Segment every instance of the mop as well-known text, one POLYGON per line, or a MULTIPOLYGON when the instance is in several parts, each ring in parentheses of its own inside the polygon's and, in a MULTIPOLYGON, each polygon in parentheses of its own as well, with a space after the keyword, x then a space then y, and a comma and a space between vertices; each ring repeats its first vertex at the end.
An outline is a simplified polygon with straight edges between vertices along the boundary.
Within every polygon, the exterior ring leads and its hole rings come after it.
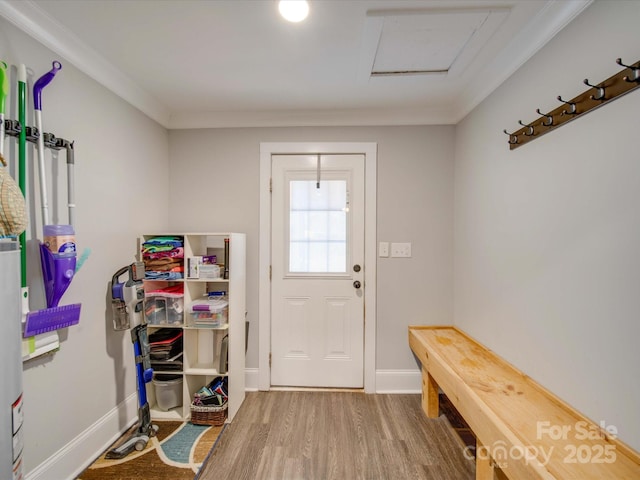
POLYGON ((35 118, 38 134, 38 162, 43 231, 46 243, 40 245, 43 279, 47 305, 46 309, 28 313, 25 324, 24 337, 55 330, 77 324, 80 316, 80 304, 76 304, 58 307, 58 303, 70 284, 76 270, 76 260, 75 243, 72 235, 67 235, 73 232, 73 227, 69 225, 62 226, 50 225, 49 220, 48 200, 44 158, 44 135, 42 125, 42 91, 53 79, 62 66, 59 61, 54 61, 51 70, 40 77, 35 83, 33 89, 35 118), (51 237, 47 238, 47 233, 52 233, 51 237), (50 243, 55 242, 55 247, 50 243))
POLYGON ((62 67, 59 61, 54 61, 51 70, 40 77, 35 83, 33 87, 34 107, 36 126, 40 134, 38 136, 38 165, 40 181, 40 191, 43 226, 49 225, 48 197, 46 183, 44 149, 44 132, 42 128, 42 90, 52 81, 56 74, 62 67))
POLYGON ((39 78, 35 83, 33 89, 36 127, 40 133, 38 137, 38 163, 43 229, 45 243, 41 247, 41 256, 43 275, 48 308, 57 307, 62 296, 67 289, 75 273, 76 259, 73 227, 69 225, 50 225, 45 162, 44 132, 42 126, 42 91, 53 79, 62 66, 59 62, 54 61, 51 70, 39 78))

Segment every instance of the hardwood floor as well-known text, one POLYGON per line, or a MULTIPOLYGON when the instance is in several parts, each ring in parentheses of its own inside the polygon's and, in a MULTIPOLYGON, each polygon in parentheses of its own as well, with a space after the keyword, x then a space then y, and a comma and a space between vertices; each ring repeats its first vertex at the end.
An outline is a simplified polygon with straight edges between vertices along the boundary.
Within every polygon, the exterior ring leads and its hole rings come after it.
POLYGON ((462 444, 443 415, 437 419, 427 419, 420 408, 420 395, 370 395, 362 393, 273 391, 248 393, 246 399, 234 420, 224 431, 198 476, 198 480, 241 479, 261 480, 402 479, 463 480, 475 478, 475 463, 464 457, 462 444))

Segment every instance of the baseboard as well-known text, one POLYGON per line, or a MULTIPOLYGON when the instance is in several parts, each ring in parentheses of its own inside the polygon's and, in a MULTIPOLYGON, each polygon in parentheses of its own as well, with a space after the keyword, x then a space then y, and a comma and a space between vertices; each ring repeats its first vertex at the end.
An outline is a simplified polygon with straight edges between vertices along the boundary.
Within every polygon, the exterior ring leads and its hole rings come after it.
MULTIPOLYGON (((422 381, 421 370, 376 370, 376 393, 396 394, 407 393, 421 393, 422 389, 422 381)), ((245 391, 255 391, 259 390, 259 370, 256 368, 245 368, 245 391)))
MULTIPOLYGON (((137 394, 133 393, 119 405, 111 410, 74 439, 37 467, 25 475, 25 480, 74 479, 86 468, 110 445, 122 435, 137 419, 137 394), (119 419, 121 410, 125 410, 125 418, 129 419, 126 425, 121 426, 119 419), (80 465, 78 459, 83 459, 80 465)), ((421 393, 421 372, 417 370, 377 370, 376 375, 376 393, 421 393)), ((258 368, 246 368, 245 373, 245 391, 258 391, 258 368)))
MULTIPOLYGON (((137 419, 137 394, 133 393, 119 405, 115 407, 74 439, 42 463, 25 475, 24 480, 74 479, 85 469, 110 445, 122 435, 137 419), (122 409, 125 413, 125 418, 129 419, 126 425, 122 427, 119 420, 122 409), (82 463, 77 462, 82 458, 82 463)), ((248 368, 245 372, 245 390, 250 391, 258 391, 258 368, 248 368)))
POLYGON ((259 369, 257 368, 245 368, 245 391, 258 391, 259 381, 259 373, 258 375, 259 369))
POLYGON ((421 393, 422 389, 422 376, 420 370, 376 370, 376 393, 383 393, 388 394, 393 393, 398 394, 405 393, 421 393))
POLYGON ((85 469, 110 445, 122 435, 137 419, 137 394, 133 393, 119 405, 111 410, 74 439, 37 467, 25 475, 25 480, 39 480, 64 479, 73 480, 85 469), (122 426, 119 419, 122 409, 125 413, 125 418, 129 419, 126 425, 122 426), (82 459, 81 465, 78 460, 82 459))

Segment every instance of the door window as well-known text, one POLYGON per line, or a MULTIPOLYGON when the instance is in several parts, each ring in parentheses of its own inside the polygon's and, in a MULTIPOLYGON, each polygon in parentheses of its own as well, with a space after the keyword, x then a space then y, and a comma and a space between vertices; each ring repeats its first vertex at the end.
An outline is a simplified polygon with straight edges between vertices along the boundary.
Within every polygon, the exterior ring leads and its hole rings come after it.
POLYGON ((289 180, 290 192, 288 213, 289 221, 289 258, 288 272, 293 274, 310 273, 331 273, 338 274, 347 272, 348 192, 347 180, 322 180, 318 185, 315 180, 289 180))

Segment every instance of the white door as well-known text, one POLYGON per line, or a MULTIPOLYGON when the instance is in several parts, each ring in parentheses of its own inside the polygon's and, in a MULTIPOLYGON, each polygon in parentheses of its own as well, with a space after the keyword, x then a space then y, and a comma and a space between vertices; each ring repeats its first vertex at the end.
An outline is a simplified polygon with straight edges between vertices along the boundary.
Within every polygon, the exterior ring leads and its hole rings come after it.
POLYGON ((275 386, 363 388, 364 317, 364 154, 343 155, 272 155, 272 263, 271 384, 275 386))

